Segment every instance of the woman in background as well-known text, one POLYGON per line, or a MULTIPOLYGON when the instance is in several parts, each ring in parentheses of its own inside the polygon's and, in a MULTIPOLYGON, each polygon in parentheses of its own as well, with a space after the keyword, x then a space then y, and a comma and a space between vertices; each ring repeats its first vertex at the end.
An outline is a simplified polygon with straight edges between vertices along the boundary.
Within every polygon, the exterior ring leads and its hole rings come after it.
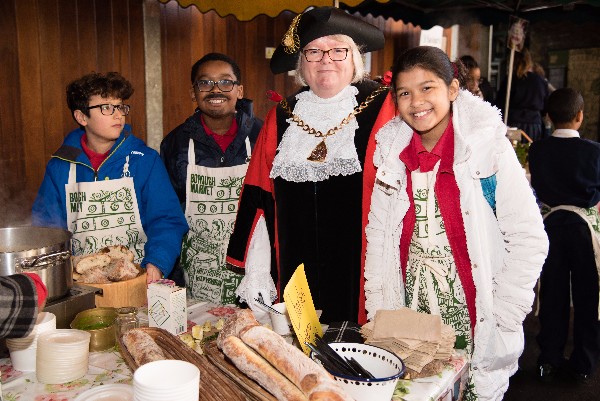
MULTIPOLYGON (((542 119, 545 102, 549 94, 549 90, 547 82, 539 75, 533 71, 534 65, 531 55, 528 49, 524 49, 519 53, 515 53, 514 68, 509 103, 507 125, 510 127, 518 128, 524 131, 533 141, 543 138, 544 127, 542 119)), ((504 113, 506 113, 505 107, 507 92, 507 82, 505 81, 499 91, 496 101, 497 106, 504 113)))

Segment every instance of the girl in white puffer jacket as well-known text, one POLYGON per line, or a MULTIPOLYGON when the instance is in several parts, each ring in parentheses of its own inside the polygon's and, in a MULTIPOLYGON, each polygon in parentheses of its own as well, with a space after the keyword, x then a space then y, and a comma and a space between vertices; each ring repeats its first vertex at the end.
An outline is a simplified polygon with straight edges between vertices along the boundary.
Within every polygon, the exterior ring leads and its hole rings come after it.
POLYGON ((378 168, 366 233, 368 242, 365 269, 365 290, 368 318, 373 319, 377 310, 406 306, 421 312, 441 315, 443 321, 453 327, 457 335, 456 347, 465 349, 470 356, 470 377, 466 400, 501 400, 524 347, 522 323, 533 302, 535 285, 548 250, 548 243, 540 213, 522 168, 509 142, 498 110, 459 87, 460 67, 452 64, 444 52, 436 48, 423 46, 407 50, 396 61, 392 70, 392 85, 399 115, 379 131, 374 161, 378 168))

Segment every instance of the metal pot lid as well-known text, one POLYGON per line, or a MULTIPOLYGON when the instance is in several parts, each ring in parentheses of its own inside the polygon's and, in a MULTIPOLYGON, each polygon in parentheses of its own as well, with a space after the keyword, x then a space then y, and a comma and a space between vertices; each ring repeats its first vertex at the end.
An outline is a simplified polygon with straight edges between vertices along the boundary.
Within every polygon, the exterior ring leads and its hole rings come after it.
POLYGON ((24 252, 37 249, 58 246, 63 246, 65 242, 70 241, 72 235, 69 231, 57 228, 29 226, 0 228, 0 254, 19 252, 24 252))

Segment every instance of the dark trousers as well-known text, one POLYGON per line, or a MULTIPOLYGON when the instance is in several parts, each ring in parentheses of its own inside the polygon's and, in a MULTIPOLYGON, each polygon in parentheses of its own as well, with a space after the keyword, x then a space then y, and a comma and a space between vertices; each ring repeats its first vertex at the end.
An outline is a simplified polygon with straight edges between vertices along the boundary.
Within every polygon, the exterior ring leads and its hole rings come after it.
POLYGON ((598 319, 599 284, 590 231, 585 221, 574 212, 556 211, 546 219, 545 226, 549 239, 549 253, 543 267, 540 279, 540 332, 537 339, 541 352, 537 364, 549 363, 558 367, 564 359, 564 351, 568 336, 570 315, 570 296, 572 295, 574 315, 573 328, 573 340, 574 348, 569 360, 572 369, 577 373, 591 374, 595 368, 600 354, 600 326, 598 319))

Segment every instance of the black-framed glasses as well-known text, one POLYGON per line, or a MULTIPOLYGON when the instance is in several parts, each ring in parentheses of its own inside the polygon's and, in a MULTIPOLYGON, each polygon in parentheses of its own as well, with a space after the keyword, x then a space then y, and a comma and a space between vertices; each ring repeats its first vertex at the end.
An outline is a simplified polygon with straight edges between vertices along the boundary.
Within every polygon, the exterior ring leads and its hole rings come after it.
POLYGON ((232 91, 235 85, 239 85, 238 81, 227 79, 222 79, 217 81, 209 80, 198 80, 194 82, 194 86, 201 92, 208 92, 212 91, 215 85, 217 85, 218 89, 223 92, 228 92, 232 91))
POLYGON ((349 49, 347 48, 333 48, 328 50, 316 49, 309 49, 303 50, 303 54, 308 62, 320 62, 323 58, 326 53, 332 61, 341 61, 346 60, 349 49))
POLYGON ((95 108, 99 108, 102 114, 106 116, 110 116, 114 114, 115 110, 119 110, 123 116, 128 116, 130 109, 130 105, 124 104, 119 104, 115 105, 111 104, 97 104, 99 105, 90 106, 86 107, 87 111, 95 108))

